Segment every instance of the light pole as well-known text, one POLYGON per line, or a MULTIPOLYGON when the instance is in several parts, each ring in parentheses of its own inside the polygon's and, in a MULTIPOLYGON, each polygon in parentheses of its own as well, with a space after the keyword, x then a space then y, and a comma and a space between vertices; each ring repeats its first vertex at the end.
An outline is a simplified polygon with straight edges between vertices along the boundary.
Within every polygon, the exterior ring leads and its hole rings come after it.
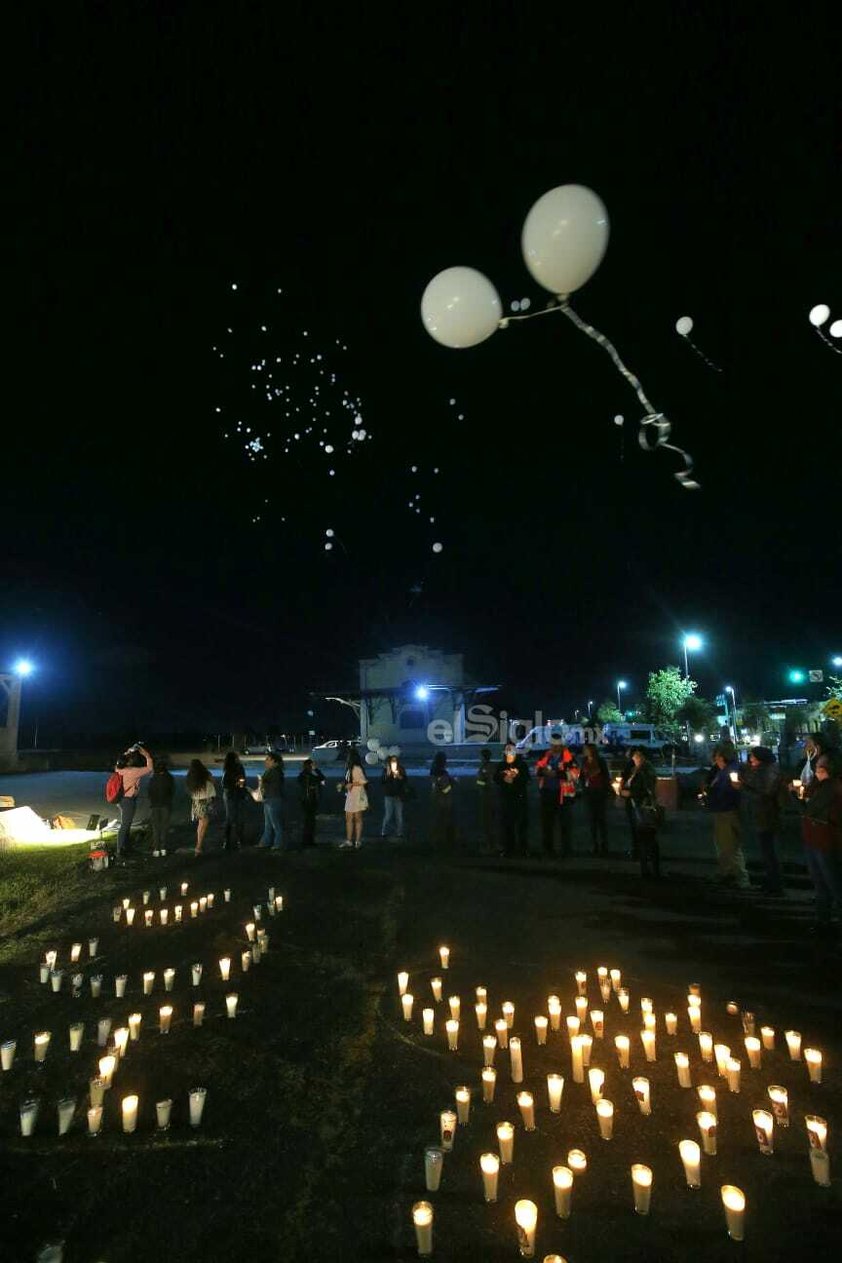
POLYGON ((685 679, 689 679, 689 672, 688 651, 695 652, 701 649, 703 645, 702 639, 698 634, 690 633, 683 636, 683 644, 685 668, 685 679))
POLYGON ((724 687, 724 692, 731 695, 731 706, 733 718, 732 735, 736 745, 738 739, 737 718, 737 702, 735 688, 729 684, 724 687))
POLYGON ((589 719, 592 718, 592 714, 594 702, 592 699, 588 701, 588 709, 589 719))
POLYGON ((622 713, 621 694, 621 690, 625 690, 627 687, 626 681, 622 680, 617 680, 617 690, 618 710, 622 713))

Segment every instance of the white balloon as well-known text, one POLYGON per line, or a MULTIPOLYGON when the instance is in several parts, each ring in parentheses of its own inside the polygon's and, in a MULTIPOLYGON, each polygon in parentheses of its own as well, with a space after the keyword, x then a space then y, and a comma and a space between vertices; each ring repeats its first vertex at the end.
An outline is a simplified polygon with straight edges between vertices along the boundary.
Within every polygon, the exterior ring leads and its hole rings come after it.
POLYGON ((502 316, 501 301, 494 286, 483 274, 473 268, 458 266, 443 270, 430 281, 423 294, 421 304, 422 321, 429 334, 442 345, 456 349, 466 348, 481 343, 494 333, 502 316))
POLYGON ((437 542, 432 545, 432 551, 435 553, 441 553, 443 550, 443 545, 439 542, 437 542))
POLYGON ((830 314, 830 308, 825 304, 820 304, 813 307, 809 314, 810 323, 816 327, 819 327, 826 322, 830 314))
POLYGON ((376 765, 378 762, 378 754, 374 752, 369 751, 365 756, 365 761, 367 765, 372 766, 376 765))
POLYGON ((393 745, 388 748, 388 757, 400 757, 401 749, 399 745, 393 745))
POLYGON ((617 414, 614 418, 614 424, 617 426, 623 426, 624 422, 624 418, 622 414, 617 414))
POLYGON ((691 317, 687 316, 683 316, 678 319, 675 327, 678 334, 684 337, 688 336, 693 329, 694 323, 691 317))
POLYGON ((380 747, 380 740, 377 738, 369 738, 367 741, 367 746, 368 750, 373 752, 377 751, 380 747))
POLYGON ((522 251, 527 268, 536 281, 553 294, 570 294, 584 285, 598 268, 607 247, 609 232, 608 212, 601 199, 589 188, 574 183, 552 189, 539 198, 526 217, 522 232, 522 251))
POLYGON ((830 336, 834 338, 838 338, 842 337, 842 319, 836 320, 830 325, 829 332, 830 336))

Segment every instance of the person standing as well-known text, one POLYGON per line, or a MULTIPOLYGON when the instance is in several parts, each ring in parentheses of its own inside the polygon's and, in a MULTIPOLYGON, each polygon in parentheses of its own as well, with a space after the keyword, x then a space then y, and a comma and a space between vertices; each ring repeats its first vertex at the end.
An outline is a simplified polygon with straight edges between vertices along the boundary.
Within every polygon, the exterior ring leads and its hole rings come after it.
POLYGON ((212 807, 216 797, 216 790, 212 774, 200 759, 192 759, 189 765, 185 780, 185 786, 191 799, 191 820, 197 824, 194 856, 199 856, 203 851, 203 845, 210 822, 212 807))
POLYGON ((390 828, 394 828, 394 836, 402 839, 404 830, 403 809, 407 786, 407 773, 397 756, 388 756, 382 775, 382 784, 384 800, 384 813, 381 831, 381 835, 384 839, 390 832, 390 828))
POLYGON ((828 755, 822 754, 815 759, 814 774, 806 793, 805 811, 802 820, 802 837, 806 862, 815 890, 816 921, 813 933, 829 938, 833 933, 831 918, 835 906, 837 918, 842 917, 842 781, 838 775, 833 775, 832 761, 828 755))
POLYGON ((560 733, 552 732, 550 749, 536 762, 536 776, 538 781, 543 852, 545 856, 553 856, 555 852, 555 834, 557 821, 559 826, 562 857, 568 857, 572 852, 572 810, 575 802, 578 767, 575 757, 563 741, 560 733))
POLYGON ((606 760, 599 754, 595 745, 587 743, 583 749, 583 760, 580 772, 579 784, 583 791, 583 797, 589 823, 593 856, 605 856, 607 852, 607 805, 611 794, 610 775, 606 760))
POLYGON ((629 850, 625 858, 633 860, 639 859, 635 821, 634 806, 630 795, 623 792, 628 788, 629 781, 636 769, 631 747, 624 752, 624 763, 620 775, 620 780, 618 792, 624 803, 626 819, 629 831, 630 839, 629 850))
POLYGON ((777 851, 776 840, 780 830, 782 778, 771 749, 759 745, 749 751, 748 768, 740 770, 740 785, 746 793, 751 809, 755 831, 765 870, 765 878, 762 888, 765 893, 775 896, 784 895, 781 865, 777 851))
POLYGON ((154 769, 152 757, 148 750, 139 743, 129 748, 116 762, 114 770, 120 774, 122 785, 122 795, 119 801, 121 817, 116 846, 118 860, 123 860, 132 854, 131 837, 131 827, 135 816, 141 781, 146 775, 151 775, 154 769))
POLYGON ((713 817, 715 842, 721 885, 735 887, 746 890, 750 885, 743 852, 741 839, 739 773, 736 761, 728 758, 728 750, 718 749, 714 755, 714 763, 707 790, 707 806, 713 817))
POLYGON ((503 759, 494 773, 494 782, 498 786, 503 847, 503 854, 509 857, 528 854, 528 792, 529 768, 522 756, 518 753, 515 744, 509 741, 504 748, 503 759))
POLYGON ((487 747, 480 750, 481 758, 476 777, 480 841, 480 850, 489 854, 496 850, 496 818, 494 798, 494 770, 491 750, 487 747))
POLYGON ((244 767, 236 751, 227 751, 223 764, 222 785, 225 819, 225 834, 224 847, 225 851, 238 851, 243 847, 246 806, 248 795, 247 781, 244 767))
POLYGON ((312 847, 316 846, 315 839, 316 820, 322 787, 325 783, 325 776, 315 764, 312 758, 308 758, 304 762, 298 779, 302 818, 302 847, 312 847))
POLYGON ((346 840, 340 844, 341 849, 360 849, 361 845, 364 813, 369 807, 367 788, 368 783, 363 768, 359 751, 352 746, 348 752, 344 784, 345 800, 346 840))
POLYGON ((281 851, 283 847, 283 816, 285 772, 282 755, 273 749, 265 754, 264 763, 265 769, 260 778, 259 795, 263 804, 264 820, 264 827, 259 846, 266 849, 281 851))
POLYGON ((154 770, 149 782, 148 790, 149 794, 153 851, 165 851, 170 824, 174 794, 175 782, 169 769, 167 758, 159 757, 154 760, 154 770))
POLYGON ((643 749, 634 749, 631 754, 633 769, 620 793, 631 806, 635 834, 634 849, 639 858, 642 877, 660 877, 660 852, 657 837, 658 816, 657 797, 657 775, 656 770, 643 749))

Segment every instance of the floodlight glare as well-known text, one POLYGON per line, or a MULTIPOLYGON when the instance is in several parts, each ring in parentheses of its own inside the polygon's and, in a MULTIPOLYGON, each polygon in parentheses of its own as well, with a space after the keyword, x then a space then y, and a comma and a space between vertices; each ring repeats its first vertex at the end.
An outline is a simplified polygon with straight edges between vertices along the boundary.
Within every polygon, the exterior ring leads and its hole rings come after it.
POLYGON ((34 670, 34 665, 30 660, 24 659, 20 659, 15 664, 13 669, 15 674, 19 675, 21 677, 28 677, 34 670))
POLYGON ((426 700, 429 696, 429 689, 425 686, 422 685, 415 688, 415 695, 416 700, 426 700))

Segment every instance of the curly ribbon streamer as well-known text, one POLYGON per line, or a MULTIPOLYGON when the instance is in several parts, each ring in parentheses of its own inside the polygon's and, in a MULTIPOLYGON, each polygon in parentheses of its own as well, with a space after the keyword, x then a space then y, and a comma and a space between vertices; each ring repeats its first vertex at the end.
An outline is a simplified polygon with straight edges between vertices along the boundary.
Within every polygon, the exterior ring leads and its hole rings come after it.
POLYGON ((823 342, 827 345, 837 354, 842 354, 842 349, 836 346, 833 341, 826 336, 820 327, 814 326, 816 332, 823 342))
POLYGON ((722 373, 723 369, 707 357, 702 351, 693 341, 689 334, 679 334, 680 338, 688 344, 705 364, 715 372, 722 373))

